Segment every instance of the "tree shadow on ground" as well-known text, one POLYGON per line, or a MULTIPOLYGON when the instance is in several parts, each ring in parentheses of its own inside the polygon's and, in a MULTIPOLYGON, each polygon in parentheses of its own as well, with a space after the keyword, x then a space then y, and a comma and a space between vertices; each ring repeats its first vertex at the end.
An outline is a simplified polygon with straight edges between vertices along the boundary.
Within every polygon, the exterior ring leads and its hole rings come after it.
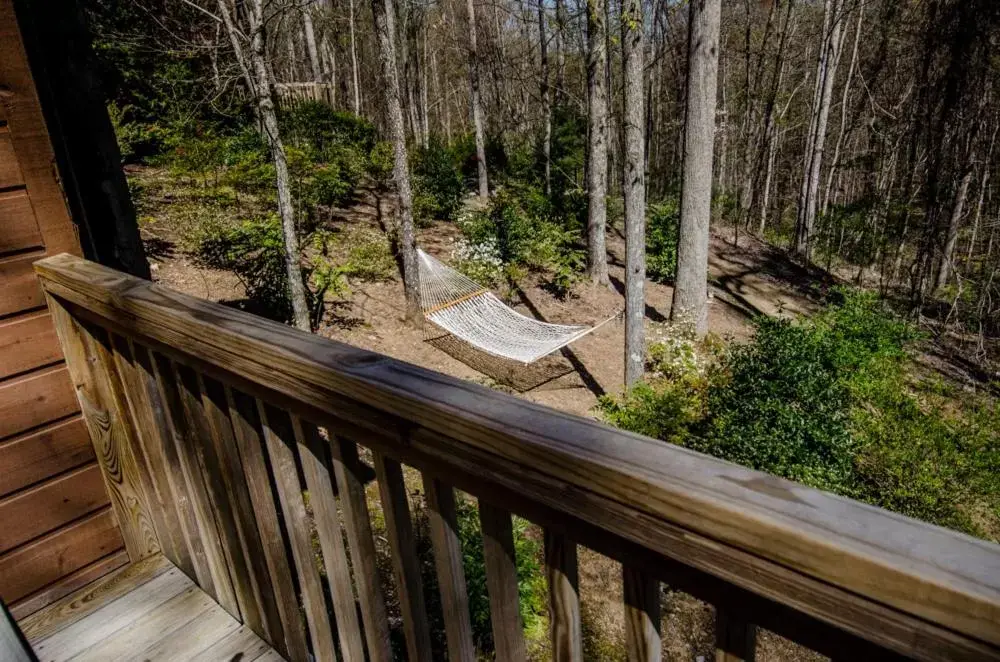
MULTIPOLYGON (((668 321, 668 317, 663 314, 647 302, 645 305, 645 316, 653 322, 664 323, 668 321)), ((621 297, 625 297, 625 285, 620 279, 614 276, 610 276, 609 278, 612 285, 621 297)))

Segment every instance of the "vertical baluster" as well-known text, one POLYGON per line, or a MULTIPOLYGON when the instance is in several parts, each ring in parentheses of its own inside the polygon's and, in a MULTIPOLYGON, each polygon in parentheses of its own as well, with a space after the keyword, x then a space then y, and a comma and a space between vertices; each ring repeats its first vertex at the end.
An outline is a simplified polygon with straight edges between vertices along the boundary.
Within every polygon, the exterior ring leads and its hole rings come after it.
POLYGON ((356 444, 333 435, 331 439, 332 457, 345 518, 345 527, 347 532, 364 623, 369 655, 372 662, 387 662, 391 659, 388 620, 380 585, 373 539, 364 488, 361 478, 361 465, 358 457, 356 444))
POLYGON ((114 364, 106 331, 80 322, 55 298, 46 294, 52 320, 61 344, 81 408, 130 561, 136 562, 159 552, 160 548, 146 498, 147 486, 142 485, 135 454, 138 443, 121 383, 114 364))
POLYGON ((423 589, 408 500, 401 465, 396 461, 375 451, 374 461, 392 554, 393 567, 399 593, 409 662, 431 662, 431 640, 423 589))
POLYGON ((480 500, 479 507, 483 535, 485 568, 490 607, 493 636, 498 660, 517 661, 526 660, 526 651, 519 609, 519 595, 512 525, 510 513, 480 500))
POLYGON ((171 435, 173 439, 188 494, 192 504, 197 533, 192 533, 198 537, 203 547, 211 581, 204 583, 199 580, 200 587, 212 594, 220 605, 236 618, 240 618, 239 608, 222 547, 218 525, 213 514, 211 502, 197 455, 197 448, 192 436, 173 367, 170 361, 161 355, 153 353, 154 369, 160 396, 166 407, 171 435))
POLYGON ((299 612, 299 604, 285 545, 285 540, 275 504, 267 461, 264 454, 262 430, 254 399, 244 394, 227 388, 226 397, 236 441, 242 460, 244 475, 252 504, 270 580, 270 597, 276 604, 283 632, 283 640, 275 645, 290 662, 305 662, 308 658, 306 635, 299 612))
POLYGON ((575 661, 583 660, 578 581, 577 549, 575 543, 566 539, 563 535, 545 530, 545 553, 549 593, 551 636, 554 662, 575 661))
POLYGON ((721 608, 716 609, 716 662, 737 662, 752 661, 755 655, 756 639, 756 627, 742 619, 735 617, 721 608))
MULTIPOLYGON (((204 440, 207 463, 216 479, 221 478, 223 502, 216 507, 226 521, 231 521, 236 532, 238 547, 231 552, 242 559, 247 575, 245 579, 237 578, 237 586, 244 585, 244 600, 250 602, 247 625, 267 641, 275 642, 283 639, 282 625, 274 602, 270 596, 270 578, 262 547, 237 445, 223 387, 216 381, 199 374, 197 384, 201 393, 200 414, 207 422, 209 438, 204 440), (260 627, 255 625, 254 619, 260 620, 260 627)), ((238 563, 232 566, 234 573, 242 571, 238 563)))
POLYGON ((200 534, 196 512, 178 452, 167 407, 158 384, 153 356, 148 349, 135 343, 130 344, 137 372, 141 379, 142 389, 146 394, 152 417, 152 425, 158 432, 154 438, 157 442, 157 461, 161 461, 170 492, 173 496, 184 544, 189 554, 193 574, 187 572, 206 592, 215 595, 214 580, 206 551, 200 534))
POLYGON ((326 445, 320 437, 316 426, 293 417, 292 422, 299 449, 299 453, 322 550, 322 554, 333 599, 341 650, 346 662, 364 662, 364 646, 347 556, 336 503, 332 477, 327 461, 326 445))
POLYGON ((659 583, 636 570, 624 566, 623 573, 627 655, 630 662, 648 662, 661 660, 660 615, 660 606, 659 583))
POLYGON ((475 657, 466 583, 463 566, 461 546, 457 521, 454 490, 433 477, 423 474, 423 481, 427 502, 430 533, 434 554, 448 649, 448 659, 452 662, 473 662, 475 657))
POLYGON ((131 418, 137 437, 137 462, 144 479, 151 488, 147 493, 151 508, 151 514, 164 555, 189 576, 196 576, 187 542, 184 535, 177 507, 177 499, 167 475, 168 467, 162 453, 163 445, 168 438, 162 415, 162 406, 156 407, 151 402, 146 380, 148 376, 137 361, 131 342, 120 336, 111 334, 111 344, 116 368, 122 380, 131 418))
POLYGON ((258 412, 261 419, 283 515, 289 534, 293 558, 300 582, 303 606, 308 621, 313 648, 313 654, 317 660, 335 660, 335 649, 331 625, 327 612, 320 575, 314 561, 310 529, 295 462, 295 452, 296 442, 289 414, 265 405, 258 400, 258 412))

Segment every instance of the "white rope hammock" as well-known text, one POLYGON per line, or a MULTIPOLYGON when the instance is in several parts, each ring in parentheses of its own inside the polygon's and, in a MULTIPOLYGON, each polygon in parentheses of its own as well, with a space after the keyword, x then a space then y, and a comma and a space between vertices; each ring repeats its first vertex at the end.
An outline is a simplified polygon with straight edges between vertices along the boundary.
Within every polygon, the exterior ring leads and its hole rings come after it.
POLYGON ((457 337, 490 354, 519 361, 526 364, 531 363, 586 335, 605 323, 593 327, 552 324, 521 315, 506 305, 490 291, 454 269, 418 249, 421 303, 425 318, 457 337))

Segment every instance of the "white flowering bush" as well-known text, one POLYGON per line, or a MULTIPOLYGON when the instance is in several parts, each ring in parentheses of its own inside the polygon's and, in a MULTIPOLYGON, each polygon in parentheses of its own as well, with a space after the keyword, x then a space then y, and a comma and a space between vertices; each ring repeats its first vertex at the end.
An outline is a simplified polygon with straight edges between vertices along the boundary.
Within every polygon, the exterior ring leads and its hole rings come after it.
POLYGON ((649 378, 678 379, 694 375, 703 377, 711 357, 711 351, 707 352, 703 341, 699 341, 693 334, 673 325, 658 325, 650 330, 650 342, 648 348, 648 360, 649 378))
POLYGON ((485 287, 494 287, 501 283, 504 273, 504 264, 496 240, 491 238, 485 238, 475 243, 463 238, 457 240, 452 251, 451 260, 452 266, 462 273, 485 287))

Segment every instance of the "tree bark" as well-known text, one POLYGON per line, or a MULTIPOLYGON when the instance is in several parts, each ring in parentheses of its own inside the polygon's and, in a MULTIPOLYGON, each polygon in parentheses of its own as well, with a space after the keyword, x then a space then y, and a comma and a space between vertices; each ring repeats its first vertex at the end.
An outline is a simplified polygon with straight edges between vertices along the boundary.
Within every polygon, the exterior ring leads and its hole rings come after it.
POLYGON ((394 148, 394 162, 393 175, 397 191, 397 239, 403 260, 403 272, 406 301, 406 317, 408 322, 418 327, 422 325, 418 263, 412 209, 412 195, 409 177, 407 148, 395 43, 395 26, 393 0, 371 0, 380 63, 383 75, 383 85, 389 131, 394 148))
POLYGON ((361 112, 361 97, 359 77, 359 69, 356 46, 355 29, 355 7, 354 0, 348 0, 349 12, 349 37, 352 66, 353 92, 354 93, 353 102, 354 113, 359 116, 361 112))
POLYGON ((549 87, 549 68, 545 11, 544 2, 539 2, 537 10, 538 14, 539 43, 540 49, 540 94, 543 129, 542 153, 544 165, 544 179, 546 195, 551 194, 551 138, 552 130, 550 92, 549 87))
POLYGON ((607 152, 607 91, 605 85, 606 50, 605 33, 605 0, 586 0, 588 49, 587 75, 589 108, 590 112, 588 120, 589 156, 587 173, 588 183, 588 253, 587 268, 589 277, 594 284, 605 285, 609 283, 606 243, 607 152))
POLYGON ((312 3, 308 1, 302 9, 302 15, 305 41, 312 74, 312 82, 323 82, 323 68, 320 60, 314 28, 312 20, 312 3))
POLYGON ((239 59, 250 64, 247 73, 252 69, 253 77, 247 81, 248 87, 254 91, 257 109, 275 167, 278 204, 284 242, 286 268, 294 325, 305 332, 311 330, 308 302, 300 264, 300 252, 297 235, 287 162, 277 120, 273 91, 273 81, 267 61, 266 33, 263 17, 263 0, 254 0, 248 9, 250 44, 249 53, 244 53, 237 28, 225 0, 218 0, 219 9, 239 59))
POLYGON ((670 317, 674 323, 689 324, 700 337, 707 332, 707 269, 712 190, 713 154, 721 4, 721 0, 693 0, 690 4, 688 59, 687 96, 685 117, 681 207, 676 280, 670 317))
POLYGON ((958 237, 959 228, 973 172, 970 167, 966 172, 961 180, 953 203, 944 247, 940 259, 935 287, 936 291, 942 289, 947 283, 953 269, 952 262, 958 237))
POLYGON ((644 333, 645 302, 644 291, 646 273, 645 264, 645 184, 644 161, 645 124, 643 75, 644 39, 642 0, 623 0, 621 11, 623 78, 624 169, 623 178, 626 244, 625 293, 625 387, 630 388, 643 378, 645 354, 644 333))
POLYGON ((489 197, 488 175, 485 148, 485 136, 484 119, 481 100, 475 5, 475 0, 467 0, 468 27, 469 33, 468 47, 469 55, 470 99, 472 111, 476 146, 479 196, 484 199, 489 197))

